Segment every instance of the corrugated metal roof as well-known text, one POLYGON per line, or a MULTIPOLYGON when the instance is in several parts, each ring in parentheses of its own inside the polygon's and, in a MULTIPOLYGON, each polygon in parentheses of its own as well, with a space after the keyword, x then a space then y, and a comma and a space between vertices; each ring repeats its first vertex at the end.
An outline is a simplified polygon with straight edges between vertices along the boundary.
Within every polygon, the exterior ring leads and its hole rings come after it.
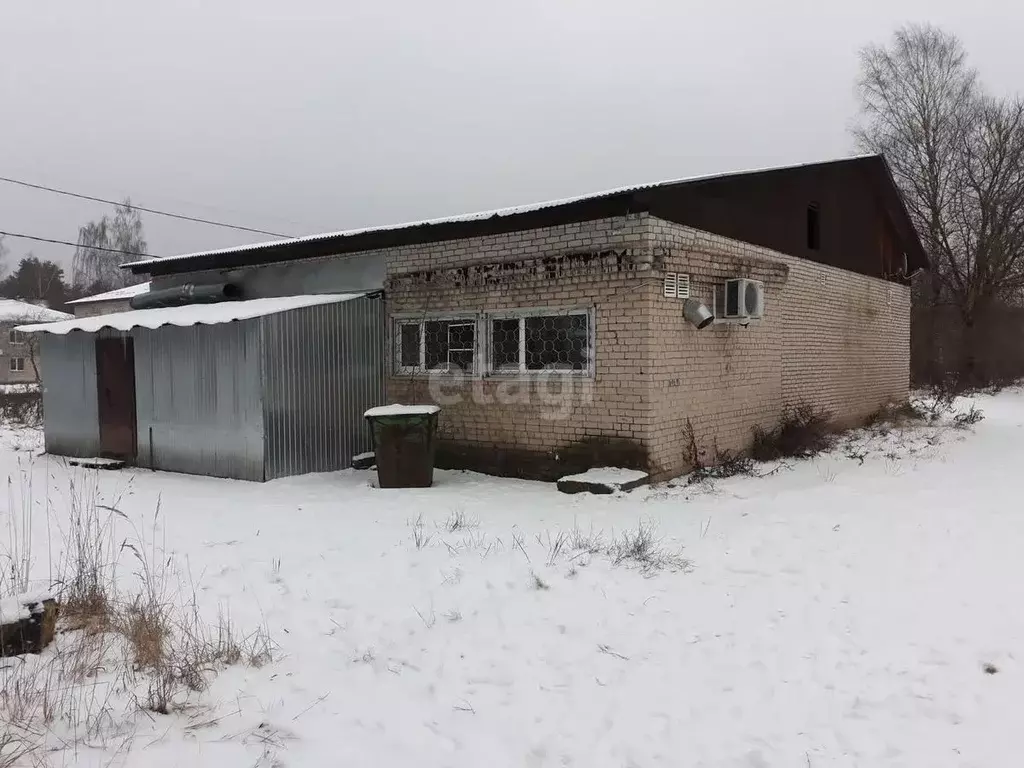
POLYGON ((150 288, 150 282, 146 282, 121 288, 66 302, 70 305, 77 304, 96 303, 109 301, 124 300, 149 292, 150 288))
POLYGON ((347 301, 364 296, 365 293, 305 295, 222 302, 209 304, 197 304, 173 307, 137 310, 65 321, 21 326, 17 329, 26 332, 42 332, 63 335, 76 330, 93 333, 105 328, 126 331, 136 327, 153 329, 168 325, 185 327, 195 325, 213 325, 274 314, 300 308, 347 301))
POLYGON ((825 162, 810 162, 693 176, 627 186, 571 197, 511 207, 403 223, 353 229, 310 235, 297 238, 269 241, 219 249, 202 251, 162 258, 151 258, 123 264, 123 268, 142 267, 159 264, 170 264, 197 258, 258 251, 321 241, 347 238, 352 236, 448 224, 496 219, 592 200, 656 188, 754 174, 795 169, 832 163, 858 160, 879 156, 867 154, 853 156, 825 162))

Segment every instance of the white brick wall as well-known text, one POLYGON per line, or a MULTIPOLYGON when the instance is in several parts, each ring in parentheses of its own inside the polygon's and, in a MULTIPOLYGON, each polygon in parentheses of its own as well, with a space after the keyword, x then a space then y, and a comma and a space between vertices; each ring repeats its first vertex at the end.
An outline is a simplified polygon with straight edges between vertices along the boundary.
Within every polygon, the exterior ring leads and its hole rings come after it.
MULTIPOLYGON (((909 378, 909 289, 696 230, 642 214, 630 216, 386 251, 388 319, 400 313, 489 312, 525 307, 592 307, 595 315, 596 365, 585 398, 577 398, 562 418, 550 419, 551 408, 536 397, 505 406, 495 401, 499 388, 510 384, 486 379, 467 382, 463 402, 443 407, 441 421, 444 440, 489 467, 488 453, 504 452, 532 475, 545 462, 556 464, 582 443, 599 439, 615 443, 610 456, 641 461, 660 479, 687 471, 685 431, 688 419, 710 460, 716 450, 745 448, 754 426, 775 423, 785 407, 806 403, 832 411, 837 420, 860 420, 887 400, 906 398, 909 378), (691 294, 711 304, 711 287, 729 277, 749 276, 766 284, 765 320, 745 328, 727 324, 698 331, 682 319, 682 301, 662 296, 662 277, 666 270, 691 274, 691 294), (588 261, 575 258, 589 253, 602 254, 588 261)), ((431 399, 426 379, 390 375, 387 387, 391 401, 422 402, 431 399)), ((531 392, 534 384, 526 380, 518 385, 531 392)))

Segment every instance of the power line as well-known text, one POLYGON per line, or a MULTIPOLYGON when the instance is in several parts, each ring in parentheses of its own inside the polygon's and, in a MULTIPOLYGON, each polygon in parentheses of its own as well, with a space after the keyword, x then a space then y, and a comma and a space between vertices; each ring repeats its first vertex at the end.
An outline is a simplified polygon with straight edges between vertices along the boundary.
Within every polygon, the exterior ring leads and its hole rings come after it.
MULTIPOLYGON (((153 214, 191 222, 204 224, 275 237, 288 238, 292 236, 264 230, 179 214, 144 207, 132 204, 133 209, 153 214)), ((0 176, 0 182, 10 183, 24 187, 53 193, 85 200, 119 206, 123 203, 36 184, 11 178, 0 176)))
POLYGON ((6 236, 30 240, 47 243, 65 245, 78 248, 80 246, 87 249, 120 254, 130 256, 137 256, 147 258, 161 258, 150 254, 123 250, 90 245, 84 245, 63 240, 46 238, 0 230, 0 236, 6 236))

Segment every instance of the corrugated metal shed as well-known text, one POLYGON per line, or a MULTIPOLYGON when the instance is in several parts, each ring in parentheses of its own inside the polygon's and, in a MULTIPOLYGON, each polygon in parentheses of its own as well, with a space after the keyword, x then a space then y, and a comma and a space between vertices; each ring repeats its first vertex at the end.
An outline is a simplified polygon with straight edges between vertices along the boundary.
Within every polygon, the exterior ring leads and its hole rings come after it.
MULTIPOLYGON (((134 345, 138 465, 156 469, 260 481, 295 474, 336 470, 349 466, 353 456, 371 448, 371 437, 361 416, 366 408, 384 401, 384 303, 377 298, 357 295, 324 300, 267 303, 273 312, 209 325, 143 327, 129 323, 127 332, 103 329, 91 334, 76 330, 41 335, 41 357, 48 374, 44 397, 44 427, 48 452, 76 456, 101 455, 97 405, 96 338, 107 336, 132 338, 134 345)), ((237 308, 221 314, 237 316, 237 308)))
POLYGON ((45 375, 43 383, 44 436, 46 452, 53 454, 80 457, 98 456, 100 452, 95 347, 95 335, 82 333, 74 333, 63 336, 45 336, 40 343, 40 362, 45 375))
POLYGON ((266 430, 266 479, 309 472, 324 472, 348 466, 353 456, 372 448, 372 440, 363 417, 364 404, 384 402, 384 302, 364 299, 297 310, 263 317, 263 401, 266 430))
POLYGON ((260 358, 260 327, 258 322, 250 321, 222 325, 181 328, 170 326, 154 330, 138 328, 132 332, 135 342, 136 390, 138 438, 138 465, 156 469, 259 481, 264 480, 260 358))

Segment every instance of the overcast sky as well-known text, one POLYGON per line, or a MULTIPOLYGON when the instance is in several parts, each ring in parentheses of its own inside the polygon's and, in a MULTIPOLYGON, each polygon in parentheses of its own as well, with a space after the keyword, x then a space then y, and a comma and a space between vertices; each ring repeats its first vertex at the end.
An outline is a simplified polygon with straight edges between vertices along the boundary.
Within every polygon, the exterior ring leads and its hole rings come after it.
MULTIPOLYGON (((638 182, 846 155, 853 150, 847 130, 856 109, 853 87, 859 46, 886 39, 896 26, 911 21, 933 21, 960 36, 992 89, 1003 92, 1024 90, 1018 35, 1024 27, 1024 5, 1003 0, 859 0, 851 4, 811 0, 430 0, 177 0, 160 3, 135 0, 0 0, 0 175, 170 210, 294 235, 434 217, 568 196, 638 182)), ((0 183, 0 229, 74 241, 79 225, 106 212, 101 206, 0 183)), ((145 215, 151 254, 168 255, 268 238, 145 215)), ((8 239, 12 260, 28 252, 69 262, 72 249, 8 239)))

